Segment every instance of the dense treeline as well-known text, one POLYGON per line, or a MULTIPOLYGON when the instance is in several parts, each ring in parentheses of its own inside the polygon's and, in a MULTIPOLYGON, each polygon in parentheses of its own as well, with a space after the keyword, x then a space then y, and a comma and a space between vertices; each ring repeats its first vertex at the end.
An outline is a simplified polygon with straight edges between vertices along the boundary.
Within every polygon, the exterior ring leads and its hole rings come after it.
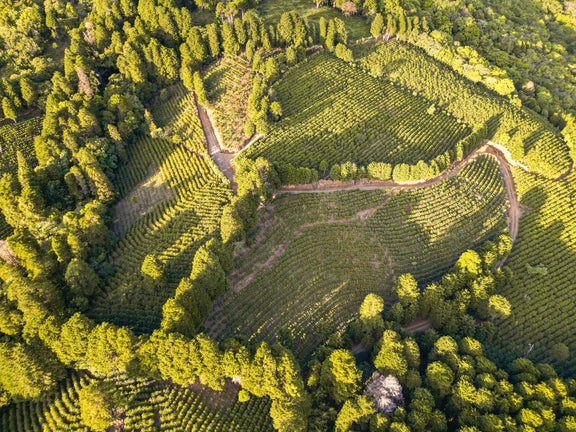
MULTIPOLYGON (((494 262, 507 252, 506 240, 502 238, 498 244, 488 243, 480 254, 470 251, 463 254, 453 270, 445 276, 439 286, 430 286, 421 294, 415 281, 410 274, 400 276, 394 289, 399 301, 387 313, 387 320, 383 320, 384 300, 376 294, 368 295, 360 307, 358 316, 346 333, 336 333, 318 350, 310 364, 307 385, 312 397, 311 430, 430 431, 472 431, 575 430, 574 394, 576 383, 573 379, 560 379, 553 367, 547 364, 534 364, 526 358, 514 359, 502 369, 486 357, 481 339, 486 344, 492 339, 491 322, 474 324, 475 319, 468 315, 468 324, 455 324, 453 328, 443 327, 452 337, 437 331, 441 326, 437 314, 449 319, 462 313, 466 306, 456 306, 472 299, 474 303, 484 295, 485 305, 475 309, 479 316, 505 316, 510 312, 504 299, 497 294, 487 297, 486 279, 491 277, 494 262), (443 285, 459 280, 467 280, 472 292, 457 291, 449 302, 455 306, 448 311, 438 298, 418 304, 418 297, 437 291, 443 285), (429 313, 420 308, 425 304, 435 312, 429 316, 433 329, 414 335, 399 326, 429 313), (475 335, 469 330, 475 327, 479 332, 475 335)), ((560 346, 552 352, 557 360, 565 359, 565 346, 560 346)))

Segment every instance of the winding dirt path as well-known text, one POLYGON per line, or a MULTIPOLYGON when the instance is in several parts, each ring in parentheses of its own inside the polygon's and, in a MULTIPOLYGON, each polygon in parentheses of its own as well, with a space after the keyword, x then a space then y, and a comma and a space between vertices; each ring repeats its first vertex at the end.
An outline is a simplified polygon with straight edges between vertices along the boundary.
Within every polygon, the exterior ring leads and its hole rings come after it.
POLYGON ((519 219, 522 213, 517 197, 515 185, 510 167, 511 163, 505 153, 497 145, 487 140, 485 140, 465 158, 452 164, 449 168, 439 175, 427 180, 407 182, 402 182, 371 180, 351 181, 347 182, 335 181, 322 181, 314 183, 290 186, 285 186, 279 189, 278 193, 290 194, 309 193, 323 193, 347 190, 377 190, 381 189, 396 190, 406 190, 433 186, 444 180, 453 178, 458 175, 463 168, 482 155, 489 155, 495 158, 498 164, 502 177, 506 195, 509 202, 508 226, 513 243, 516 239, 519 228, 519 219))
MULTIPOLYGON (((482 155, 489 155, 495 158, 498 164, 502 177, 506 195, 509 203, 508 216, 508 227, 513 245, 516 240, 519 229, 519 220, 522 214, 522 208, 518 200, 512 172, 510 166, 517 166, 523 169, 528 170, 524 165, 512 159, 506 148, 486 139, 465 158, 454 163, 440 175, 427 180, 408 182, 403 182, 368 180, 344 182, 325 180, 313 183, 289 186, 285 186, 279 189, 278 193, 290 194, 305 193, 325 193, 338 191, 359 189, 364 190, 376 190, 380 189, 397 190, 413 189, 433 186, 441 181, 455 177, 468 164, 482 155)), ((207 141, 207 151, 219 168, 230 181, 234 191, 236 186, 233 179, 234 171, 232 160, 236 154, 222 152, 210 118, 205 108, 198 104, 196 96, 194 95, 200 119, 207 141)), ((504 264, 504 260, 497 264, 499 268, 504 264)), ((563 178, 568 173, 565 173, 556 180, 563 178)), ((249 142, 257 141, 259 136, 249 142)), ((568 172, 573 168, 571 164, 568 172)))

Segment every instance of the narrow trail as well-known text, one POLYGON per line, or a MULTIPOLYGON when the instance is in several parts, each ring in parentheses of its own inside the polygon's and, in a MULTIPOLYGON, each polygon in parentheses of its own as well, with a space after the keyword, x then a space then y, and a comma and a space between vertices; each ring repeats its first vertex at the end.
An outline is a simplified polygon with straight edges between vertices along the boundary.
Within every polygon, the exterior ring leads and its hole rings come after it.
MULTIPOLYGON (((276 193, 288 194, 311 193, 326 193, 347 190, 379 190, 383 189, 392 190, 407 190, 432 186, 444 180, 454 178, 467 165, 482 155, 489 155, 495 158, 498 164, 502 177, 506 195, 509 203, 508 216, 508 227, 513 245, 518 235, 519 229, 519 220, 523 212, 522 207, 518 200, 511 167, 516 166, 528 171, 527 167, 512 159, 508 151, 500 145, 486 139, 467 156, 463 159, 454 163, 440 175, 427 180, 408 182, 403 182, 368 180, 344 182, 325 180, 313 183, 281 187, 276 193)), ((221 149, 210 118, 205 108, 199 105, 195 94, 194 96, 201 122, 206 137, 208 153, 219 168, 230 181, 234 190, 236 190, 236 185, 233 178, 234 172, 232 160, 241 150, 237 153, 224 153, 221 149)), ((560 175, 556 180, 562 179, 573 169, 572 164, 567 173, 560 175)), ((261 137, 256 136, 250 141, 249 145, 261 137)), ((503 266, 505 259, 498 263, 498 267, 503 266)))
POLYGON ((443 181, 457 176, 464 167, 482 155, 490 155, 496 159, 501 173, 507 198, 509 202, 508 227, 513 242, 517 239, 519 227, 519 219, 522 213, 517 197, 515 186, 510 167, 511 164, 504 152, 493 143, 485 140, 465 158, 452 164, 449 168, 439 175, 427 180, 408 182, 402 182, 369 180, 342 182, 338 181, 322 181, 314 183, 282 187, 278 192, 285 194, 316 193, 325 193, 348 190, 405 190, 430 187, 443 181))
MULTIPOLYGON (((256 263, 255 268, 248 274, 242 278, 237 280, 233 283, 232 290, 238 292, 251 283, 261 271, 271 266, 286 250, 290 242, 295 238, 303 235, 304 230, 318 226, 325 225, 333 225, 346 224, 366 220, 373 215, 379 209, 385 205, 389 197, 386 197, 381 203, 374 207, 358 211, 352 217, 341 219, 335 219, 322 221, 318 221, 301 225, 281 244, 273 252, 264 263, 256 263)), ((234 280, 238 275, 246 272, 246 267, 252 266, 255 263, 251 261, 245 265, 233 271, 230 276, 230 280, 234 280)))
POLYGON ((405 330, 411 333, 417 333, 424 332, 427 330, 432 328, 432 326, 429 320, 425 318, 419 318, 404 326, 405 330))
POLYGON ((199 104, 195 93, 192 92, 197 108, 202 127, 206 138, 207 146, 207 150, 209 155, 221 171, 231 183, 233 189, 236 190, 236 185, 234 181, 234 168, 232 162, 235 154, 222 152, 220 145, 217 138, 210 118, 206 109, 200 104, 199 104))

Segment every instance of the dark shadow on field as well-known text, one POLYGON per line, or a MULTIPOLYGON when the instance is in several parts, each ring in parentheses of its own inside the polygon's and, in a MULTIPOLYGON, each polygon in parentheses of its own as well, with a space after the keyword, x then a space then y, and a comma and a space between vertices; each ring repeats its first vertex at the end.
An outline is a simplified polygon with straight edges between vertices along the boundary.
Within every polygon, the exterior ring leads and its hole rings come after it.
MULTIPOLYGON (((561 220, 550 218, 547 223, 541 221, 544 212, 549 213, 551 209, 546 208, 547 204, 555 207, 558 203, 548 201, 564 199, 549 195, 544 186, 536 186, 522 196, 522 203, 534 210, 522 215, 518 237, 507 263, 513 274, 513 283, 505 286, 502 293, 512 303, 512 316, 508 319, 494 321, 499 330, 493 342, 488 345, 489 355, 494 356, 502 366, 517 356, 527 357, 535 362, 552 362, 562 376, 572 375, 576 369, 576 320, 574 320, 574 298, 576 294, 576 287, 574 283, 574 270, 576 266, 576 248, 573 241, 569 242, 565 238, 571 238, 568 227, 561 220), (572 354, 566 362, 554 362, 549 352, 550 346, 559 342, 567 344, 572 354), (541 265, 547 269, 547 275, 530 274, 526 265, 536 266, 541 265)), ((570 206, 576 210, 576 204, 567 202, 563 205, 570 206)), ((573 186, 566 184, 566 187, 573 190, 573 186)))
POLYGON ((349 161, 364 164, 376 161, 395 163, 416 163, 419 159, 430 160, 449 149, 454 149, 458 140, 470 133, 470 128, 441 112, 431 115, 426 112, 431 104, 429 100, 402 90, 384 80, 371 77, 350 67, 350 74, 360 74, 377 89, 377 93, 370 92, 367 86, 353 85, 354 75, 348 80, 342 79, 338 67, 343 64, 323 52, 312 56, 310 62, 320 62, 323 57, 336 64, 320 77, 317 73, 317 63, 305 63, 287 73, 297 73, 299 78, 297 89, 280 84, 276 89, 284 111, 284 117, 276 124, 265 138, 257 142, 245 152, 248 157, 262 156, 272 161, 316 168, 323 157, 331 164, 349 161), (335 122, 330 118, 337 114, 343 121, 335 122), (362 110, 355 104, 359 97, 362 101, 362 110), (382 123, 387 123, 387 129, 379 128, 382 123), (411 120, 416 115, 420 118, 418 122, 411 120), (407 137, 416 137, 414 141, 407 141, 407 137))
MULTIPOLYGON (((522 196, 521 203, 522 204, 534 210, 539 210, 545 205, 548 198, 548 194, 542 186, 538 186, 531 189, 522 196)), ((521 220, 524 221, 525 217, 521 220)))
POLYGON ((225 88, 219 84, 224 78, 226 71, 224 67, 220 69, 211 71, 205 82, 205 88, 210 89, 208 92, 208 97, 211 103, 217 103, 225 92, 225 88))

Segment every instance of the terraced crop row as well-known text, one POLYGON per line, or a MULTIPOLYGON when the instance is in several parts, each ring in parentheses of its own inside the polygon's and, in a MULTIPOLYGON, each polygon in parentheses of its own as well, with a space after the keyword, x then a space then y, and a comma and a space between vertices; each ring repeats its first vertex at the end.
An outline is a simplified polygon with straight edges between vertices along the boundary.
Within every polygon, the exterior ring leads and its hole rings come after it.
MULTIPOLYGON (((537 177, 515 168, 514 173, 519 199, 527 207, 521 221, 519 235, 507 263, 515 273, 512 282, 503 293, 511 302, 514 312, 510 319, 498 322, 500 343, 494 348, 495 354, 504 359, 527 354, 530 359, 551 362, 550 347, 559 342, 568 345, 572 353, 576 352, 576 322, 574 318, 574 298, 576 291, 574 280, 574 271, 576 265, 576 175, 573 171, 567 178, 555 182, 537 177), (542 266, 544 275, 529 271, 528 266, 542 266)), ((573 373, 576 369, 576 358, 573 354, 568 361, 554 364, 560 372, 573 373)))
POLYGON ((407 43, 396 42, 384 44, 360 44, 355 46, 355 57, 362 68, 374 75, 380 76, 383 83, 394 83, 429 100, 447 112, 470 125, 477 127, 492 122, 498 125, 495 132, 495 141, 509 148, 516 159, 521 161, 531 169, 552 178, 561 174, 568 169, 570 162, 567 145, 558 135, 547 122, 529 110, 516 107, 505 98, 489 90, 483 86, 464 79, 449 67, 427 55, 419 48, 407 43))
POLYGON ((237 258, 238 269, 231 275, 233 290, 216 303, 215 311, 205 324, 211 335, 223 338, 236 334, 251 340, 264 339, 273 342, 279 334, 301 361, 305 359, 328 332, 346 324, 352 317, 366 294, 373 292, 386 296, 396 277, 407 272, 414 274, 420 282, 427 282, 441 276, 465 250, 476 247, 506 227, 506 200, 501 177, 496 162, 490 156, 482 156, 462 170, 458 176, 429 187, 404 191, 350 191, 288 195, 281 195, 262 213, 252 247, 237 258))
POLYGON ((182 142, 186 148, 202 153, 206 151, 204 143, 205 139, 204 135, 198 115, 194 98, 180 82, 172 87, 166 90, 171 97, 170 103, 161 103, 156 105, 153 110, 154 117, 158 126, 163 129, 163 134, 169 135, 174 140, 182 142))
POLYGON ((174 88, 169 101, 153 109, 167 135, 162 138, 143 137, 128 149, 128 163, 120 168, 117 179, 122 198, 113 208, 113 229, 121 238, 110 256, 110 261, 117 270, 91 312, 92 318, 130 326, 141 332, 153 330, 160 324, 162 305, 174 292, 176 286, 181 278, 189 275, 193 254, 203 241, 217 232, 222 208, 229 199, 231 192, 227 181, 215 167, 204 149, 202 153, 190 149, 204 148, 204 139, 196 116, 190 126, 191 132, 181 144, 174 143, 173 135, 181 132, 191 116, 195 116, 195 110, 185 109, 180 113, 173 107, 182 104, 189 107, 192 102, 187 92, 174 88), (155 254, 166 266, 167 285, 152 290, 143 288, 140 270, 144 257, 149 254, 155 254))
MULTIPOLYGON (((226 394, 215 392, 201 386, 195 386, 194 389, 150 380, 135 380, 122 377, 109 379, 123 398, 123 419, 114 425, 126 431, 143 432, 215 431, 246 431, 250 430, 273 431, 269 415, 270 403, 268 399, 252 397, 248 402, 241 403, 237 401, 237 387, 226 388, 226 394)), ((36 402, 27 402, 12 404, 0 411, 0 430, 8 432, 34 432, 91 431, 82 423, 78 398, 78 390, 93 381, 89 378, 73 376, 61 385, 59 392, 36 402)))
POLYGON ((245 151, 246 156, 253 158, 262 156, 270 160, 308 167, 318 168, 320 161, 325 160, 331 165, 345 161, 354 161, 361 164, 377 161, 393 163, 415 163, 419 160, 430 160, 449 149, 453 149, 457 142, 469 134, 471 130, 465 123, 444 113, 430 110, 431 103, 397 87, 373 77, 325 52, 321 52, 313 55, 304 63, 289 70, 274 88, 283 107, 284 117, 265 138, 258 141, 245 151))

